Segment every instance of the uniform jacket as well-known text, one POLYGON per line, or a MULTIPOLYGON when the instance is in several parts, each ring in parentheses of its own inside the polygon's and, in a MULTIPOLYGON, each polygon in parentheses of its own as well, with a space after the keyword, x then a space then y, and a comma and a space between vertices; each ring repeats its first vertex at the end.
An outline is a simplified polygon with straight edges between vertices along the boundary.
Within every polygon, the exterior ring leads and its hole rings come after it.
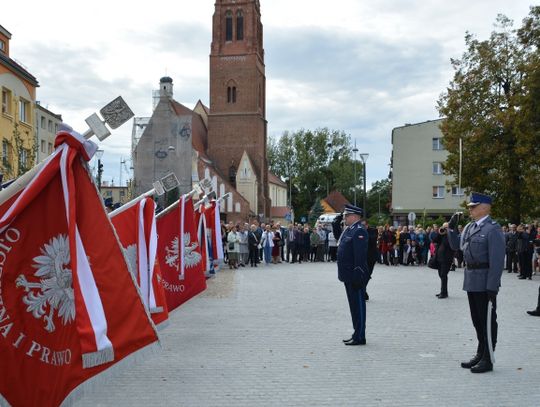
POLYGON ((338 279, 343 282, 348 283, 359 283, 365 286, 370 278, 370 273, 367 262, 368 240, 369 239, 367 231, 363 228, 360 222, 357 222, 350 226, 340 233, 338 249, 338 258, 337 262, 338 268, 338 279))
POLYGON ((505 237, 499 224, 488 217, 483 222, 474 232, 470 232, 471 225, 475 222, 468 223, 461 235, 461 239, 458 239, 458 230, 449 230, 449 242, 454 250, 459 248, 463 251, 464 259, 467 264, 464 274, 463 290, 469 292, 493 291, 497 292, 500 286, 502 272, 504 267, 505 247, 505 237), (489 265, 489 267, 478 269, 469 269, 468 265, 483 264, 489 265))

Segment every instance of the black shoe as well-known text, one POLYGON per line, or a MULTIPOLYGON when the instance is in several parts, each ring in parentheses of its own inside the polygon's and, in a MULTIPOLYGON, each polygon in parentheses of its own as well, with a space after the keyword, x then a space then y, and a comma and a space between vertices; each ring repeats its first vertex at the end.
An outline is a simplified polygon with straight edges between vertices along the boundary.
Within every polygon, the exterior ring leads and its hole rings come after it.
POLYGON ((441 294, 437 296, 440 300, 441 299, 448 298, 448 295, 446 294, 441 294))
POLYGON ((517 278, 522 280, 527 278, 524 276, 520 276, 517 278))
POLYGON ((345 342, 345 345, 350 346, 366 345, 366 339, 362 339, 357 341, 356 340, 348 341, 350 342, 345 342))
POLYGON ((465 362, 461 362, 461 367, 464 368, 469 369, 476 365, 481 360, 482 356, 481 354, 477 354, 469 361, 465 362))
POLYGON ((440 297, 441 293, 438 293, 434 296, 439 297, 440 297))
POLYGON ((481 359, 475 366, 471 367, 470 371, 473 373, 482 373, 490 371, 494 370, 493 369, 493 365, 489 359, 481 359))
POLYGON ((353 337, 352 337, 348 339, 343 339, 342 342, 345 343, 353 341, 353 337))
POLYGON ((527 311, 527 315, 528 314, 532 316, 539 316, 540 318, 540 309, 536 308, 538 309, 536 309, 532 311, 527 311))

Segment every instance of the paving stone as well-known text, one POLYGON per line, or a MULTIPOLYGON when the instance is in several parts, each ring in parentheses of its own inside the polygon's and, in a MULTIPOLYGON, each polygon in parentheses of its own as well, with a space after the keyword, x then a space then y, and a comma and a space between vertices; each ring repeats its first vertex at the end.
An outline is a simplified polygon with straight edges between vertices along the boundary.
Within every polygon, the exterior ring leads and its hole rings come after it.
POLYGON ((449 298, 441 301, 434 296, 440 287, 437 272, 424 267, 391 267, 377 265, 368 289, 371 298, 367 306, 367 346, 345 347, 340 340, 350 336, 352 330, 344 286, 337 281, 336 265, 332 263, 282 264, 220 272, 209 283, 209 289, 171 314, 170 326, 162 333, 163 351, 119 374, 77 402, 76 406, 184 406, 189 407, 240 406, 538 406, 540 371, 540 318, 529 317, 525 312, 536 305, 540 276, 533 276, 533 281, 518 280, 515 274, 503 273, 503 286, 498 298, 499 341, 497 346, 495 371, 475 376, 459 366, 460 361, 468 359, 476 350, 475 333, 470 320, 466 293, 461 290, 463 275, 461 270, 449 273, 449 298))

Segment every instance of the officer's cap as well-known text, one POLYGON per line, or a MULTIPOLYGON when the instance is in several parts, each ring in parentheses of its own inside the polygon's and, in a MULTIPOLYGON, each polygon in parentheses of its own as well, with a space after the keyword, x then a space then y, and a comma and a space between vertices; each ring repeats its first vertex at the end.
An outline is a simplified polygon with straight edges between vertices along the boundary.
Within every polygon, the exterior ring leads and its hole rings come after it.
POLYGON ((350 204, 346 204, 344 210, 344 215, 349 214, 355 214, 361 216, 363 216, 363 210, 360 208, 356 206, 350 204))
POLYGON ((472 192, 470 199, 470 202, 466 205, 469 207, 475 206, 481 204, 487 204, 491 205, 492 204, 492 200, 491 196, 488 195, 475 192, 472 192))

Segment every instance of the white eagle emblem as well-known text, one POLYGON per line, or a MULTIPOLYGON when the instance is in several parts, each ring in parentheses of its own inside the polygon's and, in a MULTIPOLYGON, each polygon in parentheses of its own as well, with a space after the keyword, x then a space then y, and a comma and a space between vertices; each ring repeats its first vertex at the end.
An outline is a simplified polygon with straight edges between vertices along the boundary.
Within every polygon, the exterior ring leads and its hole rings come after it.
POLYGON ((34 257, 33 267, 37 269, 34 276, 39 278, 39 282, 29 282, 23 274, 19 275, 16 280, 16 287, 24 287, 26 294, 22 300, 27 306, 27 312, 31 312, 36 319, 42 319, 46 322, 45 331, 54 332, 56 328, 53 319, 56 310, 64 326, 73 321, 75 317, 74 290, 72 284, 72 271, 68 267, 70 260, 69 242, 67 235, 59 235, 54 237, 40 249, 41 255, 34 257))
MULTIPOLYGON (((186 268, 191 268, 197 265, 202 259, 201 254, 194 250, 200 245, 196 242, 191 243, 191 237, 189 233, 184 233, 184 263, 186 268)), ((165 260, 166 264, 170 267, 179 267, 178 261, 180 256, 179 249, 179 238, 175 237, 170 243, 169 247, 166 247, 166 255, 165 260)))
POLYGON ((136 278, 137 278, 138 272, 138 268, 137 249, 137 245, 135 244, 131 244, 133 245, 130 245, 126 248, 124 248, 124 251, 130 273, 136 278))

